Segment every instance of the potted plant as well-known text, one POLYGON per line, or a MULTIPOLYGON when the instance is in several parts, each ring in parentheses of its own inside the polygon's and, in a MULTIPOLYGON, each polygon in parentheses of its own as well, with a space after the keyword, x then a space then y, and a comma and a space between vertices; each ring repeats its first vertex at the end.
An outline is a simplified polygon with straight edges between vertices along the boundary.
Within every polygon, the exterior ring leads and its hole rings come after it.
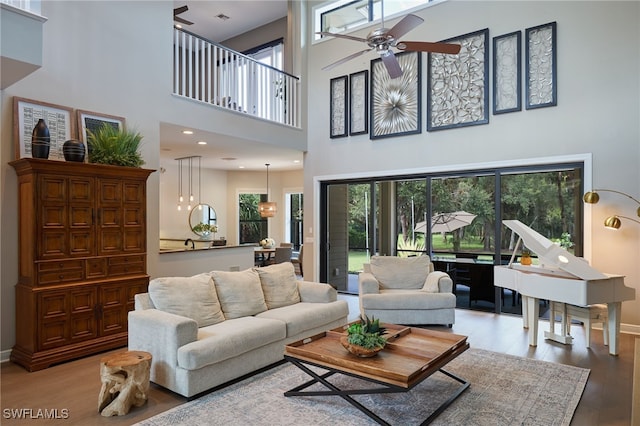
POLYGON ((362 357, 370 357, 376 355, 379 351, 383 349, 387 342, 386 338, 382 336, 386 331, 385 327, 380 326, 379 319, 376 319, 372 316, 370 320, 366 315, 357 322, 349 325, 347 329, 347 335, 341 338, 341 344, 352 354, 362 357))
POLYGON ((532 265, 531 252, 528 248, 523 248, 520 261, 521 265, 532 265))
POLYGON ((204 236, 208 236, 209 234, 217 232, 218 228, 217 225, 213 225, 201 222, 193 226, 192 230, 197 234, 204 237, 204 236))
POLYGON ((118 128, 108 124, 104 124, 95 131, 87 130, 87 139, 89 158, 89 163, 94 163, 134 167, 141 167, 144 163, 139 148, 142 137, 138 132, 130 131, 124 128, 118 128))

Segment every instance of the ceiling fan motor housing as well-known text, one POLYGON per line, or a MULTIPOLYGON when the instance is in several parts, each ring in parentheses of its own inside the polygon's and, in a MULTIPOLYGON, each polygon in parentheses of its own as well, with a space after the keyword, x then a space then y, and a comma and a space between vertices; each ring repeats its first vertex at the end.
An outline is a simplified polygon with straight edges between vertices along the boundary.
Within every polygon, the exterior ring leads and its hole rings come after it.
POLYGON ((378 51, 385 51, 394 46, 396 41, 394 37, 390 34, 388 29, 384 28, 380 28, 371 32, 367 37, 367 43, 369 47, 374 48, 378 51))

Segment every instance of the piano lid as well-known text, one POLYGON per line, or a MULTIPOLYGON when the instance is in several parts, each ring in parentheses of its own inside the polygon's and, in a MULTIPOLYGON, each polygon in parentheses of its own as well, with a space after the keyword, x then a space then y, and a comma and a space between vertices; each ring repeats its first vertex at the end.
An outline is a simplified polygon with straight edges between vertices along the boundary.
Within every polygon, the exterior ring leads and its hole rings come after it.
POLYGON ((559 245, 554 243, 534 230, 517 220, 503 220, 503 224, 518 234, 522 239, 527 248, 534 252, 538 257, 542 265, 547 266, 555 267, 572 275, 580 279, 587 280, 606 279, 608 276, 591 267, 584 259, 574 256, 559 245))

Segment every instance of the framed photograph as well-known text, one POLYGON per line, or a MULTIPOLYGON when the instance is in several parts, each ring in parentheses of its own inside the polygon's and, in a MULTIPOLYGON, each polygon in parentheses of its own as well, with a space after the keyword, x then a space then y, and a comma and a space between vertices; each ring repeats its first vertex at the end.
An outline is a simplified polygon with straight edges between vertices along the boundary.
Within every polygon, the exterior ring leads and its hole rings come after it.
POLYGON ((368 70, 350 74, 349 79, 349 134, 352 135, 368 134, 368 70))
POLYGON ((346 137, 348 133, 347 125, 348 126, 348 98, 348 76, 345 75, 331 79, 330 82, 330 138, 346 137))
POLYGON ((72 118, 73 110, 69 107, 33 100, 18 97, 14 97, 13 111, 14 123, 14 135, 15 157, 16 159, 32 157, 31 148, 31 141, 34 128, 40 119, 44 120, 49 130, 50 136, 50 147, 48 159, 53 160, 64 161, 63 149, 62 149, 64 142, 75 137, 76 133, 75 128, 75 122, 72 118))
POLYGON ((123 129, 125 125, 125 118, 116 116, 81 110, 77 110, 77 119, 80 139, 86 146, 87 140, 87 130, 94 132, 102 126, 102 125, 107 124, 119 129, 123 129))
POLYGON ((556 22, 551 22, 546 24, 534 27, 528 28, 525 31, 526 38, 525 42, 526 62, 526 109, 532 109, 557 105, 557 63, 556 52, 557 48, 556 31, 556 22))
POLYGON ((427 122, 427 131, 431 131, 485 124, 489 123, 489 96, 488 91, 489 57, 489 29, 485 29, 446 40, 443 42, 461 44, 461 50, 457 55, 434 53, 428 53, 427 122))
POLYGON ((493 38, 493 115, 499 114, 513 112, 522 110, 522 101, 521 97, 522 89, 521 66, 522 61, 521 56, 521 31, 517 31, 499 36, 493 38))
POLYGON ((371 61, 370 133, 370 139, 374 139, 420 133, 422 132, 421 107, 421 52, 404 52, 395 55, 403 72, 401 76, 394 79, 390 78, 387 68, 379 57, 371 61))

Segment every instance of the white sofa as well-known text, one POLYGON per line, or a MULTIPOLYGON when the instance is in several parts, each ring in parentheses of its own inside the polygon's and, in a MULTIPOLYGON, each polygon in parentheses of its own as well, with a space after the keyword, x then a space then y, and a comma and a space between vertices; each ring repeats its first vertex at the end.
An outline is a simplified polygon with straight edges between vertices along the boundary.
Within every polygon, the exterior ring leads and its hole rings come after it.
POLYGON ((381 322, 409 325, 428 324, 453 326, 455 320, 456 297, 453 293, 453 283, 449 275, 443 272, 435 271, 429 256, 422 256, 403 258, 391 256, 372 256, 370 263, 364 265, 364 272, 359 273, 359 299, 361 315, 378 318, 381 322))
POLYGON ((135 295, 135 309, 129 313, 129 350, 149 351, 153 356, 150 375, 151 381, 186 397, 190 397, 283 359, 284 345, 346 324, 348 315, 347 302, 337 299, 337 291, 327 284, 296 280, 293 265, 289 262, 261 268, 254 268, 238 272, 215 271, 190 277, 156 278, 149 283, 149 292, 135 295))

